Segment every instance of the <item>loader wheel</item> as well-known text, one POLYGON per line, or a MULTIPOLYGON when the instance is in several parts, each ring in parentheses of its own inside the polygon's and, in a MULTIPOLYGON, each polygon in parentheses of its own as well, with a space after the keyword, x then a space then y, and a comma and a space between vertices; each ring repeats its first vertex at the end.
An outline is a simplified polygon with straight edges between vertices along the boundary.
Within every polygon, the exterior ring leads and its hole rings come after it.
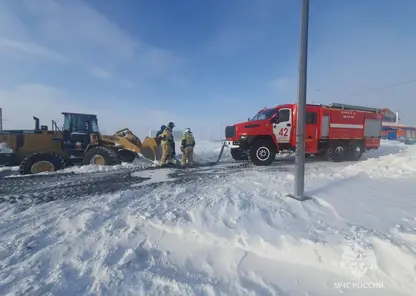
POLYGON ((113 149, 102 146, 98 146, 92 148, 88 150, 84 157, 83 162, 84 165, 89 165, 93 164, 100 165, 117 165, 121 164, 121 160, 119 154, 114 150, 113 149))
POLYGON ((247 152, 244 151, 240 149, 236 148, 231 148, 230 151, 232 158, 237 161, 244 160, 248 160, 248 156, 247 152))
POLYGON ((123 162, 132 163, 136 158, 136 153, 133 152, 128 150, 122 150, 118 152, 121 160, 123 162))
POLYGON ((43 172, 49 172, 61 170, 65 167, 65 161, 60 155, 53 153, 35 153, 23 159, 19 167, 19 173, 22 175, 33 174, 37 174, 43 172))
POLYGON ((327 151, 327 159, 332 162, 340 162, 344 160, 345 156, 345 149, 343 145, 339 144, 334 144, 330 146, 327 151))
POLYGON ((248 155, 249 158, 252 163, 257 166, 267 166, 271 164, 275 159, 276 153, 276 147, 270 141, 260 140, 255 142, 254 142, 252 146, 249 148, 248 155))

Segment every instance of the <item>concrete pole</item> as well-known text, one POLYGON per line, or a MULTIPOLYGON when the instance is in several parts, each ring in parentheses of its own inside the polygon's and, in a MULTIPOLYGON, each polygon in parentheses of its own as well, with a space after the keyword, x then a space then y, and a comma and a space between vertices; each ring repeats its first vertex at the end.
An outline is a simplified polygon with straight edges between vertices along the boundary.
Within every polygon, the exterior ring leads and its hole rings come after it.
POLYGON ((307 82, 307 63, 308 41, 309 4, 309 0, 302 0, 301 19, 300 48, 299 68, 298 87, 297 123, 296 132, 296 147, 295 170, 295 181, 294 194, 289 196, 300 201, 304 201, 310 198, 304 196, 304 186, 305 164, 305 141, 306 119, 306 104, 307 82))

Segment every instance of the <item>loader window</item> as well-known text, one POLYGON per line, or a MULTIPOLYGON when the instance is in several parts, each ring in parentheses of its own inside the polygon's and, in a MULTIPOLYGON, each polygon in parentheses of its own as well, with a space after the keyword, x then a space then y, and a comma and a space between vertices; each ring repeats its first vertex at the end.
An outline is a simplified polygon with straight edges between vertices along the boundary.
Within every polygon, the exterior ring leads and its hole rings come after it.
POLYGON ((77 122, 76 120, 77 124, 76 128, 81 132, 89 132, 87 133, 95 132, 99 132, 97 120, 97 118, 93 116, 79 116, 77 122))
POLYGON ((80 116, 76 117, 74 115, 73 120, 73 131, 76 132, 87 132, 88 130, 88 123, 85 118, 84 118, 80 116))
POLYGON ((98 123, 96 118, 93 118, 89 123, 90 132, 96 133, 100 132, 99 131, 98 123))
POLYGON ((88 133, 95 132, 99 132, 98 122, 96 116, 85 115, 81 114, 68 114, 65 116, 64 123, 64 130, 74 132, 88 133))
POLYGON ((71 129, 71 117, 69 116, 65 116, 64 121, 64 127, 63 129, 67 131, 70 131, 71 129))
POLYGON ((317 112, 307 112, 306 115, 306 124, 316 124, 317 122, 317 112))

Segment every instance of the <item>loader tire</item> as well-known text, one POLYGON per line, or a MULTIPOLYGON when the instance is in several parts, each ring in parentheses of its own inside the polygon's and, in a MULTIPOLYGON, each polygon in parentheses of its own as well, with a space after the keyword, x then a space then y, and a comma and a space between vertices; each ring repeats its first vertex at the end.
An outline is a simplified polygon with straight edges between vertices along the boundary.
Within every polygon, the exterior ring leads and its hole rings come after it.
POLYGON ((19 172, 21 175, 36 174, 43 172, 49 172, 61 170, 65 167, 65 161, 60 155, 53 153, 35 153, 23 159, 19 167, 19 172))
POLYGON ((137 154, 131 151, 127 150, 122 150, 118 152, 121 160, 122 162, 131 163, 136 159, 136 156, 137 154))
POLYGON ((327 160, 333 162, 340 162, 344 160, 345 160, 346 149, 345 148, 342 144, 331 144, 327 151, 326 157, 327 155, 327 160))
POLYGON ((88 150, 83 159, 83 164, 86 165, 96 164, 99 165, 117 165, 121 164, 121 159, 119 154, 114 150, 110 148, 102 146, 98 146, 92 148, 88 150))
POLYGON ((231 148, 230 151, 232 158, 237 161, 246 160, 248 160, 248 156, 247 152, 240 150, 242 149, 235 148, 231 148))
POLYGON ((275 160, 276 152, 276 148, 272 142, 265 140, 259 140, 255 142, 254 142, 252 146, 249 148, 248 155, 249 159, 254 165, 259 166, 268 166, 275 160))

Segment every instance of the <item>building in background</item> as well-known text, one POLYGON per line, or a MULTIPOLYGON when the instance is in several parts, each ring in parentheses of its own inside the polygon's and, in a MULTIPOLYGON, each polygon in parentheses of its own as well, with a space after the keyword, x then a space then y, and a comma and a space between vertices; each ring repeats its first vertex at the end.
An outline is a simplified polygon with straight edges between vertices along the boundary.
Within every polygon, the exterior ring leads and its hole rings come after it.
POLYGON ((399 114, 398 112, 394 113, 390 109, 386 108, 382 110, 383 117, 382 122, 382 136, 381 134, 382 139, 393 140, 397 140, 403 142, 407 144, 416 144, 416 127, 402 124, 400 120, 399 114))

